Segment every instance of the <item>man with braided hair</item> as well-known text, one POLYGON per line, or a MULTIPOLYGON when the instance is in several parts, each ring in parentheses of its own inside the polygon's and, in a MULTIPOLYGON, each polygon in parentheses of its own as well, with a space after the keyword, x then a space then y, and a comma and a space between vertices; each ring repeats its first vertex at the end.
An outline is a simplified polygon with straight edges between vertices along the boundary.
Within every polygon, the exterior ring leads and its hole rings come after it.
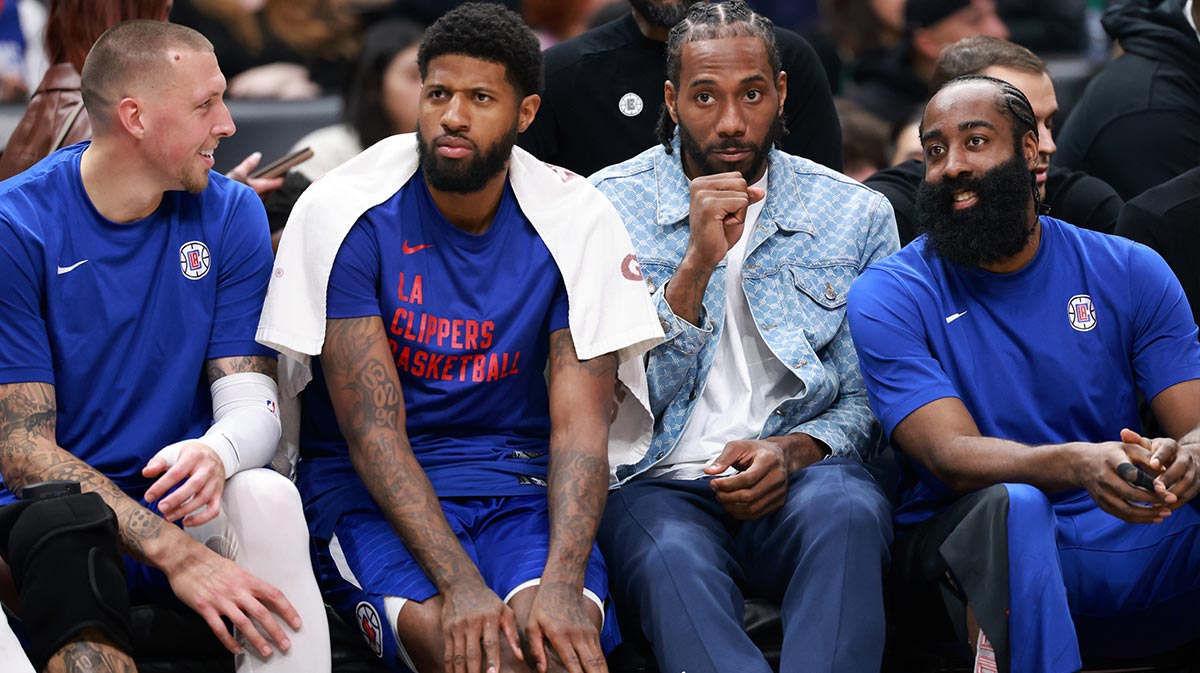
POLYGON ((650 352, 646 366, 655 427, 648 449, 609 456, 620 488, 611 495, 598 538, 608 561, 613 591, 634 610, 664 672, 768 672, 770 666, 741 627, 744 595, 781 601, 784 629, 782 671, 879 671, 884 635, 882 582, 891 534, 889 503, 860 462, 878 448, 878 427, 870 413, 844 316, 849 283, 869 264, 898 248, 892 209, 881 196, 831 169, 775 149, 788 90, 770 21, 734 2, 695 5, 669 35, 661 145, 591 177, 617 208, 632 234, 645 280, 653 294, 667 341, 650 352))
POLYGON ((1038 128, 1029 100, 1011 84, 984 75, 950 80, 927 104, 920 131, 927 170, 915 204, 919 239, 866 271, 850 292, 849 319, 871 403, 901 458, 903 480, 893 567, 901 588, 940 592, 961 640, 975 643, 978 669, 1026 673, 1065 673, 1081 669, 1081 653, 1100 656, 1148 655, 1171 649, 1200 635, 1200 515, 1194 499, 1200 488, 1200 345, 1187 301, 1170 269, 1157 254, 1140 244, 1082 229, 1038 213, 1038 128), (1149 401, 1167 436, 1155 438, 1138 435, 1138 393, 1149 401))

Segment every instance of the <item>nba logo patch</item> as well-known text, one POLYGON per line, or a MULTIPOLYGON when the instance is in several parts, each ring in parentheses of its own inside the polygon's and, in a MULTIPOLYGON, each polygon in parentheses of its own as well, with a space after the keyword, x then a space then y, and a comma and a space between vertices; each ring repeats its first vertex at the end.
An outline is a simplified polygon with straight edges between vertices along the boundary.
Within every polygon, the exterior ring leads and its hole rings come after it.
POLYGON ((190 241, 181 246, 179 255, 181 270, 184 276, 191 280, 199 280, 207 274, 210 268, 210 252, 206 245, 199 241, 190 241))
POLYGON ((356 609, 356 619, 361 632, 374 653, 377 657, 382 658, 383 654, 383 635, 379 615, 374 606, 364 601, 357 604, 356 609))
POLYGON ((1083 332, 1090 331, 1096 327, 1096 319, 1094 306, 1091 298, 1087 295, 1075 295, 1069 300, 1068 307, 1068 315, 1071 327, 1076 330, 1083 332))
POLYGON ((276 403, 272 400, 267 400, 266 403, 268 409, 272 415, 277 415, 277 408, 276 403))

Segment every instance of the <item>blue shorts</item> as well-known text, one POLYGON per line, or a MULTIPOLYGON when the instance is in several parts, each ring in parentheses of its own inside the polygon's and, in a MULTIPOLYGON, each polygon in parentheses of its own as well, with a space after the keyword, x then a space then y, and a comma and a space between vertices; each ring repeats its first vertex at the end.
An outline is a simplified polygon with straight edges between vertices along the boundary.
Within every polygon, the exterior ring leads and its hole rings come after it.
MULTIPOLYGON (((324 597, 347 622, 358 627, 374 653, 394 671, 406 671, 394 631, 394 614, 390 619, 385 597, 394 597, 421 602, 439 593, 378 508, 373 503, 342 513, 329 540, 313 539, 318 577, 324 597)), ((441 504, 449 526, 472 561, 476 564, 487 586, 506 601, 518 590, 535 583, 542 576, 549 549, 549 517, 547 497, 535 496, 441 499, 441 504)), ((608 598, 607 568, 595 543, 585 573, 584 589, 604 605, 604 623, 600 643, 607 654, 620 642, 613 608, 608 598)))

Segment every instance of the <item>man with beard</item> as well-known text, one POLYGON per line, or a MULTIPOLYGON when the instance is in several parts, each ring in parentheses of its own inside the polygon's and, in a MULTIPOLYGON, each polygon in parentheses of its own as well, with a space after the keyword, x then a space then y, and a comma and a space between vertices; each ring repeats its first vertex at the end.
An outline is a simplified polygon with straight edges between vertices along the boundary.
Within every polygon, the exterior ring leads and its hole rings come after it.
MULTIPOLYGON (((641 280, 627 277, 634 264, 630 240, 608 202, 583 178, 551 169, 514 146, 518 131, 527 127, 538 109, 542 62, 538 41, 519 16, 495 4, 472 4, 453 9, 426 31, 417 55, 422 82, 417 134, 387 138, 319 180, 301 198, 283 237, 258 337, 287 355, 289 372, 319 354, 312 387, 305 391, 298 475, 325 595, 392 670, 605 671, 604 652, 616 645, 615 623, 606 617, 606 569, 593 540, 606 497, 608 424, 618 360, 635 357, 662 337, 641 280)), ((296 393, 308 379, 287 377, 285 395, 296 393)))
MULTIPOLYGON (((630 0, 632 13, 546 50, 546 84, 537 118, 520 139, 521 146, 546 161, 584 175, 629 158, 655 144, 655 126, 659 116, 663 83, 666 76, 666 42, 669 30, 685 17, 689 7, 705 0, 630 0)), ((793 94, 785 104, 784 123, 789 132, 782 140, 782 150, 842 171, 841 132, 829 85, 817 54, 803 38, 787 29, 775 29, 783 70, 787 72, 793 94)))
POLYGON ((743 598, 757 596, 781 602, 784 630, 781 671, 879 671, 884 638, 882 583, 891 535, 889 502, 860 462, 878 449, 879 429, 869 409, 845 319, 845 298, 851 282, 866 266, 898 249, 892 212, 886 200, 843 175, 776 149, 789 80, 781 70, 772 23, 739 2, 695 6, 670 34, 661 145, 592 176, 596 186, 613 202, 632 234, 644 277, 655 300, 667 341, 650 352, 646 364, 655 431, 647 447, 609 454, 619 488, 611 495, 598 538, 610 566, 613 592, 637 617, 663 671, 770 671, 769 665, 742 629, 743 598))
POLYGON ((984 76, 966 76, 948 82, 929 102, 920 127, 927 173, 918 195, 916 222, 924 234, 899 253, 871 267, 854 285, 849 302, 850 323, 873 408, 902 457, 903 495, 896 516, 895 576, 904 589, 940 593, 961 641, 976 644, 979 667, 992 656, 999 671, 1063 673, 1080 669, 1082 655, 1139 657, 1168 650, 1200 635, 1200 515, 1194 498, 1200 488, 1200 345, 1185 295, 1163 259, 1144 246, 1040 216, 1034 171, 1038 164, 1038 126, 1028 99, 1009 83, 984 76), (1168 436, 1144 438, 1138 434, 1138 394, 1149 401, 1168 436))

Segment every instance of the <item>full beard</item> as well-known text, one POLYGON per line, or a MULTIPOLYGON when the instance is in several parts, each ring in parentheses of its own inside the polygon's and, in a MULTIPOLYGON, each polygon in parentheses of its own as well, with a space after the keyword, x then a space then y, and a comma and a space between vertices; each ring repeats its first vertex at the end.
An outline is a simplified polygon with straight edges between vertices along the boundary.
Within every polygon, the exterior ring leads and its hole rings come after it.
POLYGON ((768 158, 770 150, 782 134, 783 125, 782 118, 777 115, 760 145, 735 139, 702 147, 686 127, 682 123, 678 124, 681 150, 693 166, 700 167, 705 175, 710 175, 725 172, 725 167, 709 159, 709 155, 719 150, 748 150, 753 154, 750 166, 742 172, 743 178, 749 182, 759 175, 768 158))
POLYGON ((628 0, 635 10, 651 24, 659 27, 669 29, 682 21, 687 15, 690 7, 702 0, 670 0, 655 2, 655 0, 628 0))
POLYGON ((914 213, 914 223, 918 233, 926 234, 929 245, 936 254, 949 261, 967 267, 977 267, 997 262, 1015 255, 1026 246, 1034 231, 1029 222, 1030 202, 1032 195, 1033 176, 1021 155, 1017 152, 1013 158, 979 176, 955 179, 944 178, 938 183, 921 182, 917 192, 914 213), (976 204, 964 210, 954 210, 953 192, 961 190, 975 191, 976 204))
POLYGON ((430 186, 439 191, 460 194, 470 194, 482 190, 487 183, 505 170, 518 136, 518 126, 514 123, 512 129, 482 151, 476 145, 473 158, 465 160, 452 160, 438 155, 432 143, 427 143, 420 130, 417 130, 417 146, 419 163, 430 186))

